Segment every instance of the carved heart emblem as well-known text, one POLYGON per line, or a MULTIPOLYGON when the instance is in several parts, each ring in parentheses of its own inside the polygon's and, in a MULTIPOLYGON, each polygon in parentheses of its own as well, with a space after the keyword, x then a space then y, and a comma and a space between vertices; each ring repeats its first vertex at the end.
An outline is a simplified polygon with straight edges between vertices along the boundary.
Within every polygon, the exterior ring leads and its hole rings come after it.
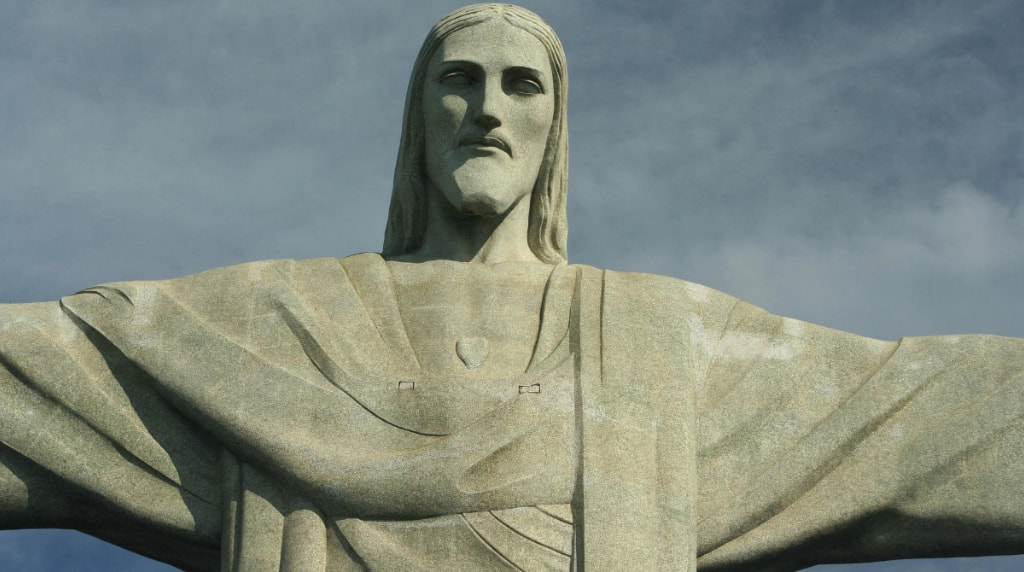
POLYGON ((468 369, 475 369, 481 365, 485 360, 489 351, 489 345, 487 339, 480 337, 469 337, 458 340, 456 347, 456 352, 458 356, 468 369))

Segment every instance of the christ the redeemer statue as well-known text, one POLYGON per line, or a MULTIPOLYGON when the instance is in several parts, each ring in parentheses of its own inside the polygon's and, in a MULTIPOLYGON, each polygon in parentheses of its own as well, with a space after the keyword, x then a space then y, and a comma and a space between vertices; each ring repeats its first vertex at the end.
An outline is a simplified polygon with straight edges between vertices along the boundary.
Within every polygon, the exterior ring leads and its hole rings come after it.
POLYGON ((71 527, 188 570, 257 571, 596 571, 794 570, 820 563, 1024 552, 1024 340, 987 336, 954 336, 878 341, 771 314, 723 293, 677 279, 566 264, 567 86, 565 57, 556 35, 538 16, 512 5, 474 5, 445 16, 429 33, 412 72, 383 253, 315 260, 255 262, 160 282, 125 282, 90 288, 56 302, 0 306, 0 527, 71 527))

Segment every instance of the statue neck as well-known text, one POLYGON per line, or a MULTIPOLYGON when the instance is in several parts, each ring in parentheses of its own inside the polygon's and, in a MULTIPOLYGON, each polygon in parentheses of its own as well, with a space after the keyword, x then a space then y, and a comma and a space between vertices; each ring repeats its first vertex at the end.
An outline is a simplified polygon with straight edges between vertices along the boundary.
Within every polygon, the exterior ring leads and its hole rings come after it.
POLYGON ((428 193, 432 198, 428 201, 426 226, 422 246, 414 253, 396 259, 404 261, 447 260, 488 264, 508 262, 540 262, 529 246, 528 239, 530 200, 528 196, 519 201, 506 213, 496 216, 472 216, 457 212, 448 201, 439 197, 439 193, 428 193))

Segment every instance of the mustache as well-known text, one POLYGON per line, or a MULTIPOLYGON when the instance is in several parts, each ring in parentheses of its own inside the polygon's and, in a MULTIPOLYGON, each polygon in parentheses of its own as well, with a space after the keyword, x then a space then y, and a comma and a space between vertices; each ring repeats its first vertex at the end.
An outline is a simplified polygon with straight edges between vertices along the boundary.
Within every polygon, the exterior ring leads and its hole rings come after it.
POLYGON ((460 146, 474 145, 478 145, 494 147, 500 149, 506 153, 511 157, 512 153, 510 146, 504 139, 493 135, 488 135, 486 136, 476 136, 466 137, 459 141, 460 146))

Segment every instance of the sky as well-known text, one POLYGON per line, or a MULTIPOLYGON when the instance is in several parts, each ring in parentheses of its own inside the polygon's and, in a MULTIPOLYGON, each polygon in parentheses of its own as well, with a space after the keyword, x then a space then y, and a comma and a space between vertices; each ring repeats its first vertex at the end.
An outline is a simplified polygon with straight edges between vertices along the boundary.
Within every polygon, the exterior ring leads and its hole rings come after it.
MULTIPOLYGON (((635 0, 524 2, 557 30, 568 54, 570 84, 570 261, 610 269, 671 275, 711 286, 781 314, 876 338, 978 332, 1024 337, 1024 38, 1024 4, 1013 0, 871 0, 657 1, 635 0)), ((162 279, 249 260, 335 256, 380 250, 408 76, 420 42, 431 25, 462 1, 226 0, 167 2, 108 0, 0 0, 0 302, 47 301, 97 283, 131 279, 162 279)), ((73 532, 0 533, 0 570, 170 570, 73 532)), ((1024 568, 1024 556, 820 567, 831 572, 999 571, 1024 568)))

